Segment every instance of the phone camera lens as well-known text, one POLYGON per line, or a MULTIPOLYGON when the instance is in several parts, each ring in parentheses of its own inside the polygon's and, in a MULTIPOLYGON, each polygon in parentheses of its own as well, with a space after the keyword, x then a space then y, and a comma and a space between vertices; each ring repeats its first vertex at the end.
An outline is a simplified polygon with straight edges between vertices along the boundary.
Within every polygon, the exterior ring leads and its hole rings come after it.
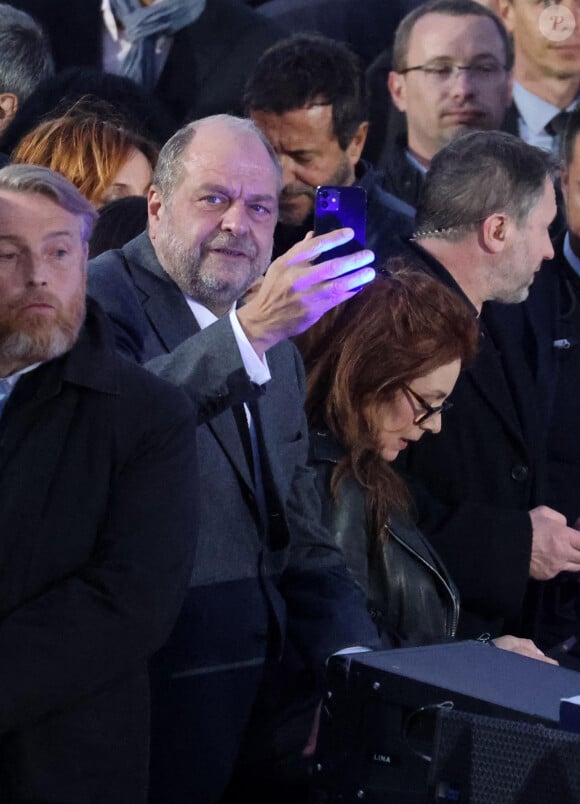
POLYGON ((327 201, 322 201, 321 205, 323 209, 327 209, 329 205, 327 201))

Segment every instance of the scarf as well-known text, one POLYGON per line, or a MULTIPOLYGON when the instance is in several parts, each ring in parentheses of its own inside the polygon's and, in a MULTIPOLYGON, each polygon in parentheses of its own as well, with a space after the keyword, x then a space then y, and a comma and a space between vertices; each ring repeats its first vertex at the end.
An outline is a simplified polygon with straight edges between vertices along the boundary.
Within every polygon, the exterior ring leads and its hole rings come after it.
POLYGON ((202 14, 207 0, 165 0, 150 6, 142 6, 140 0, 110 0, 111 8, 116 19, 123 27, 125 37, 133 44, 122 64, 122 74, 137 82, 148 91, 154 90, 155 82, 155 47, 157 38, 162 35, 172 35, 193 22, 202 14))

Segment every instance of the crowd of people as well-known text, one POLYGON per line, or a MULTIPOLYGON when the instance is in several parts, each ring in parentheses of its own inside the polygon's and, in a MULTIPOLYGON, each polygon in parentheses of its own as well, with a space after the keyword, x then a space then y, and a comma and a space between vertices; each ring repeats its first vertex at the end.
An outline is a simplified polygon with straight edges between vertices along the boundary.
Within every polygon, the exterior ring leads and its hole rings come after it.
POLYGON ((247 3, 242 0, 18 0, 0 6, 0 331, 0 646, 0 802, 79 804, 263 804, 308 801, 325 669, 332 655, 475 638, 534 660, 580 669, 580 519, 577 390, 580 340, 580 0, 560 0, 565 13, 540 22, 545 5, 525 0, 333 0, 333 16, 324 0, 247 3), (366 194, 366 245, 334 252, 354 239, 350 227, 314 236, 315 194, 319 185, 362 188, 366 194))

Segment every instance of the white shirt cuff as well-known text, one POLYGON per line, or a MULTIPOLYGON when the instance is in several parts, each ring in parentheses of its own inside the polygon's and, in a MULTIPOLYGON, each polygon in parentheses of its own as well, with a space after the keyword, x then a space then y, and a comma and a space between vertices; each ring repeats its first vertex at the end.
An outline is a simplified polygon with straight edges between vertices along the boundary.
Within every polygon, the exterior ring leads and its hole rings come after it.
POLYGON ((250 381, 258 385, 262 385, 271 380, 271 374, 267 363, 266 356, 262 359, 258 356, 245 334, 240 324, 235 310, 231 310, 229 316, 234 336, 239 349, 243 364, 250 381))

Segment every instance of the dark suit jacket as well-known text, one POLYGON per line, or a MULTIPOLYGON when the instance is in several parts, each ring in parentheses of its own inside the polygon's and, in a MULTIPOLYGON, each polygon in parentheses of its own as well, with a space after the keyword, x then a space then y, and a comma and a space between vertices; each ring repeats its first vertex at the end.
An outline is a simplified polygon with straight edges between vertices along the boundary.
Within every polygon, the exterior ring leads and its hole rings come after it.
MULTIPOLYGON (((580 420, 578 416, 577 394, 580 377, 580 308, 578 304, 580 293, 580 278, 565 259, 563 252, 564 235, 554 243, 555 257, 544 264, 532 286, 525 308, 542 348, 542 362, 538 365, 531 362, 538 375, 543 409, 550 425, 546 432, 546 447, 548 462, 547 502, 564 514, 572 526, 580 514, 580 451, 578 447, 580 436, 580 420)), ((530 361, 529 348, 525 342, 524 347, 530 361)))
POLYGON ((194 414, 185 395, 116 355, 110 327, 103 315, 93 310, 73 351, 20 377, 0 420, 0 801, 72 804, 136 804, 146 801, 149 721, 147 660, 168 635, 185 593, 195 539, 195 498, 196 480, 194 414))
MULTIPOLYGON (((179 125, 210 114, 226 112, 240 114, 242 110, 241 100, 244 84, 264 50, 286 34, 285 30, 237 0, 207 0, 206 8, 198 19, 175 35, 169 56, 159 80, 155 93, 179 125)), ((50 36, 53 47, 57 69, 73 66, 102 67, 102 31, 101 0, 21 0, 12 3, 34 16, 42 23, 50 36)))
MULTIPOLYGON (((516 316, 517 328, 523 327, 521 305, 502 306, 486 303, 482 316, 480 352, 474 363, 463 371, 451 397, 455 407, 444 415, 441 433, 434 437, 426 436, 403 453, 399 465, 428 489, 430 497, 423 500, 420 489, 415 488, 420 512, 419 525, 431 538, 459 589, 463 606, 458 635, 474 637, 487 630, 494 636, 504 631, 521 629, 521 618, 528 581, 532 531, 528 510, 543 501, 541 448, 534 380, 507 323, 516 316)), ((445 268, 420 247, 410 244, 416 266, 434 275, 455 291, 464 303, 470 303, 445 268)))
POLYGON ((342 557, 318 524, 320 511, 311 471, 306 468, 308 441, 303 406, 303 369, 295 347, 286 341, 267 353, 272 378, 261 394, 248 382, 227 316, 201 332, 179 289, 159 265, 147 234, 143 234, 117 252, 104 253, 90 265, 89 292, 98 298, 118 326, 118 345, 161 375, 183 386, 204 408, 205 391, 210 388, 222 407, 243 398, 255 400, 254 422, 262 444, 261 462, 268 505, 264 516, 259 510, 253 481, 231 410, 224 410, 198 429, 202 489, 200 537, 190 591, 173 635, 159 662, 158 719, 153 767, 156 783, 153 795, 154 802, 217 801, 229 777, 260 684, 265 660, 281 657, 285 636, 289 637, 308 666, 320 670, 329 654, 349 644, 376 644, 376 633, 364 610, 364 597, 346 573, 342 557))
MULTIPOLYGON (((514 331, 522 350, 522 357, 526 359, 535 375, 538 388, 537 405, 545 423, 544 429, 547 470, 546 503, 565 515, 572 526, 580 515, 580 452, 578 448, 580 429, 577 404, 580 373, 580 279, 563 255, 564 234, 554 242, 555 257, 544 263, 531 288, 529 296, 522 306, 533 335, 532 339, 514 331)), ((551 646, 579 633, 580 599, 577 580, 574 575, 561 574, 555 579, 543 585, 538 629, 539 641, 544 646, 551 646)), ((577 646, 573 653, 579 655, 577 646)))

